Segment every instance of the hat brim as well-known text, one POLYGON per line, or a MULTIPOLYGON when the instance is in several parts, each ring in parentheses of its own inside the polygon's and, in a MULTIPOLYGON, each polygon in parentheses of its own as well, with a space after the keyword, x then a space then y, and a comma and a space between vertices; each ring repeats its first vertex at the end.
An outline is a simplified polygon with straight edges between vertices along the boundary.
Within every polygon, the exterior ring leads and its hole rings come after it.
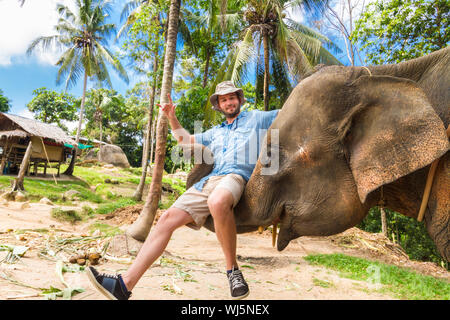
POLYGON ((219 93, 214 93, 214 94, 210 96, 210 101, 212 105, 212 108, 216 110, 219 110, 218 101, 218 96, 233 93, 237 93, 240 101, 240 105, 242 105, 244 104, 246 100, 244 96, 243 90, 240 88, 230 88, 225 90, 224 90, 219 93))

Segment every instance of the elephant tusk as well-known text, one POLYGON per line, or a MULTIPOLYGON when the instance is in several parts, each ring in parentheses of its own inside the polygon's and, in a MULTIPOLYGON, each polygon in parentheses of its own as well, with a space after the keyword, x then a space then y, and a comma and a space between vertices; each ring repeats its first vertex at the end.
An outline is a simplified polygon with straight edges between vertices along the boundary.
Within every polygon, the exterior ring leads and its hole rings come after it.
POLYGON ((276 240, 277 236, 277 225, 279 224, 275 223, 273 224, 272 233, 272 246, 275 247, 276 240))
POLYGON ((264 231, 264 227, 263 226, 259 226, 258 229, 259 234, 260 234, 264 231))

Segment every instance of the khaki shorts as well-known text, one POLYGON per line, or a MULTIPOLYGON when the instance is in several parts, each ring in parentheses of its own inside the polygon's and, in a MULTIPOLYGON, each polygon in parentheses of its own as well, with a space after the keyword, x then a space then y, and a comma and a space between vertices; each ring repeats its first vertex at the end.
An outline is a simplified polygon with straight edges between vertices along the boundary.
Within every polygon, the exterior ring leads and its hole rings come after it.
POLYGON ((187 190, 175 201, 171 207, 173 207, 184 210, 192 216, 194 223, 187 224, 187 226, 197 230, 201 228, 210 214, 209 208, 207 202, 210 194, 217 188, 223 188, 231 192, 234 200, 233 209, 237 204, 242 194, 246 183, 245 179, 241 176, 237 174, 227 174, 229 175, 213 176, 208 179, 204 185, 202 191, 199 191, 193 186, 187 190))

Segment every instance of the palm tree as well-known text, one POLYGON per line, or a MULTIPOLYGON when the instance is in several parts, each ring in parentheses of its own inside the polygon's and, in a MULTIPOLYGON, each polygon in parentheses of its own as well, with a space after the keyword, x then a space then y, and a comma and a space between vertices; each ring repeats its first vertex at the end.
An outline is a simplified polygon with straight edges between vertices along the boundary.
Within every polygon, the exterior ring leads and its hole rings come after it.
POLYGON ((98 89, 91 89, 90 94, 88 91, 88 97, 86 102, 86 106, 90 105, 92 109, 94 109, 93 117, 95 122, 97 122, 99 126, 99 140, 103 142, 103 115, 106 109, 112 106, 116 105, 120 103, 120 97, 114 91, 112 92, 103 88, 98 89))
MULTIPOLYGON (((299 0, 248 0, 248 4, 241 13, 242 20, 246 21, 246 26, 241 32, 239 41, 234 43, 218 73, 215 84, 224 80, 232 80, 235 84, 242 85, 248 80, 247 73, 251 70, 256 70, 256 88, 263 90, 264 109, 269 110, 269 88, 271 84, 280 90, 284 100, 292 89, 292 83, 298 82, 301 76, 311 70, 313 66, 319 63, 330 64, 341 64, 328 50, 324 48, 324 44, 338 51, 340 49, 323 35, 287 17, 285 12, 290 9, 294 9, 305 6, 311 10, 322 4, 325 0, 312 0, 303 2, 299 0), (270 76, 271 69, 274 76, 271 82, 270 76)), ((209 102, 205 109, 206 115, 212 118, 209 102)), ((215 85, 210 89, 214 90, 215 85)))
POLYGON ((226 33, 237 33, 241 25, 240 16, 238 12, 239 7, 241 6, 239 2, 234 1, 228 5, 231 9, 227 11, 227 6, 228 2, 223 0, 213 0, 202 2, 206 6, 201 14, 186 11, 185 16, 186 22, 192 23, 200 34, 199 39, 202 39, 202 44, 199 50, 199 54, 203 56, 205 63, 202 86, 206 88, 209 72, 209 65, 217 50, 217 45, 224 40, 221 36, 226 33))
POLYGON ((54 45, 65 48, 65 52, 61 56, 56 64, 60 67, 57 76, 57 84, 61 84, 62 78, 66 78, 65 85, 67 89, 74 85, 83 73, 83 90, 81 102, 79 120, 76 137, 76 143, 71 162, 64 174, 72 175, 74 167, 83 118, 87 82, 88 78, 112 87, 106 63, 110 64, 122 79, 128 83, 127 73, 118 59, 114 58, 112 53, 106 48, 107 38, 115 32, 115 25, 105 22, 112 8, 110 0, 75 0, 76 11, 72 12, 66 5, 57 4, 57 10, 60 15, 59 21, 55 27, 57 34, 51 36, 39 37, 32 42, 27 50, 27 54, 31 54, 39 44, 45 51, 54 45))
MULTIPOLYGON (((162 178, 164 166, 168 127, 168 121, 161 109, 158 116, 156 139, 155 163, 152 175, 152 180, 146 201, 142 211, 137 220, 128 228, 127 233, 135 239, 143 241, 147 236, 151 228, 158 206, 161 197, 162 185, 162 178)), ((168 21, 167 39, 164 60, 164 69, 161 90, 161 105, 168 102, 168 95, 171 92, 175 59, 180 9, 180 0, 171 0, 168 21)))

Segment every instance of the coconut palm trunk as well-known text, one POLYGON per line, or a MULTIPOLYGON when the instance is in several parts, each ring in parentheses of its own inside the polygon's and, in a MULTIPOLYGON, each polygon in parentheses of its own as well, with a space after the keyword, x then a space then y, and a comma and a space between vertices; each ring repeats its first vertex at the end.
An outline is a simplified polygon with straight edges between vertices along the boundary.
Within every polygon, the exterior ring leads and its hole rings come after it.
MULTIPOLYGON (((152 225, 157 211, 162 189, 162 179, 164 166, 168 127, 168 121, 162 110, 159 110, 156 139, 155 165, 153 169, 152 180, 147 198, 142 211, 137 220, 130 227, 127 232, 130 236, 137 240, 144 241, 150 231, 152 225)), ((164 68, 161 92, 161 104, 169 103, 167 95, 171 92, 174 66, 176 51, 176 47, 180 6, 180 0, 171 0, 169 12, 169 22, 167 36, 167 42, 164 60, 164 68)))
POLYGON ((63 174, 68 175, 73 175, 73 174, 75 163, 76 158, 78 150, 78 145, 80 137, 81 130, 84 113, 84 109, 86 93, 87 82, 88 76, 87 71, 85 71, 84 78, 83 87, 82 98, 80 108, 79 120, 76 137, 74 149, 72 153, 72 158, 68 168, 66 170, 63 174))
POLYGON ((149 154, 150 150, 151 138, 151 134, 153 123, 153 115, 155 94, 157 82, 157 75, 156 75, 158 67, 158 53, 156 49, 154 53, 153 72, 153 81, 151 94, 150 94, 148 114, 148 121, 146 131, 145 141, 143 153, 142 166, 142 172, 139 184, 133 196, 136 201, 141 201, 145 184, 146 177, 147 173, 149 154))
POLYGON ((263 94, 264 104, 264 110, 267 111, 269 110, 269 83, 270 79, 269 70, 269 47, 267 30, 263 30, 263 38, 264 60, 264 90, 263 94))

